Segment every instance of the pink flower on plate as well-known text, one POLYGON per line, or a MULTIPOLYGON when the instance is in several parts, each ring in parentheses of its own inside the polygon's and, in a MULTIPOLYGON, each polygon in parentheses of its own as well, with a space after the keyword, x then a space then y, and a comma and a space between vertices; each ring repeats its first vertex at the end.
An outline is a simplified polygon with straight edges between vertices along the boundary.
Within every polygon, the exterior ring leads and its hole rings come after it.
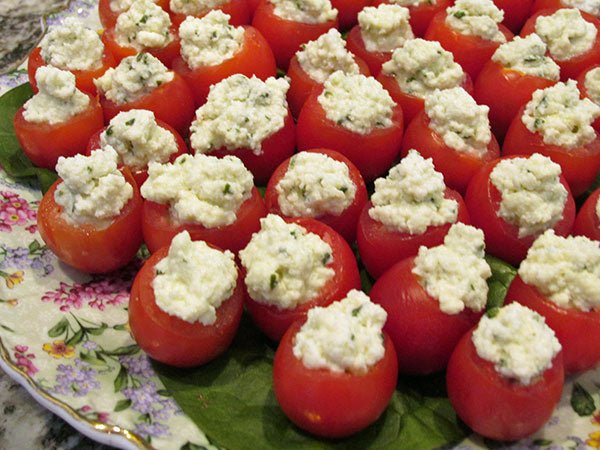
POLYGON ((32 361, 36 356, 32 353, 27 353, 30 347, 22 345, 16 345, 14 351, 15 364, 28 375, 31 376, 35 375, 39 370, 32 361))
POLYGON ((129 295, 129 289, 130 281, 127 281, 123 278, 116 277, 114 278, 99 278, 83 284, 77 283, 71 285, 61 282, 57 290, 46 292, 42 297, 42 301, 47 302, 52 302, 60 306, 60 310, 64 312, 74 309, 79 309, 85 305, 103 311, 107 306, 116 306, 127 302, 129 295))
POLYGON ((12 192, 2 191, 0 194, 0 231, 3 231, 7 232, 12 231, 12 227, 16 225, 25 225, 31 222, 35 222, 37 217, 37 212, 33 209, 31 209, 27 201, 16 194, 12 192))

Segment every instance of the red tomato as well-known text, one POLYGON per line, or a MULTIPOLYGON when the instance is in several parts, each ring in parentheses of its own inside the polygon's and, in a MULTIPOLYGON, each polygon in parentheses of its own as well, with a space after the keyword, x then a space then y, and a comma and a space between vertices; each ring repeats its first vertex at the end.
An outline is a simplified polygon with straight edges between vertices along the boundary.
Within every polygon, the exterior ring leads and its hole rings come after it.
POLYGON ((364 374, 346 372, 338 373, 325 369, 310 369, 305 367, 302 361, 296 358, 293 353, 294 338, 303 323, 299 322, 293 324, 284 336, 275 355, 273 370, 273 386, 276 398, 287 417, 300 428, 318 436, 333 438, 344 437, 358 432, 377 420, 386 408, 395 390, 398 371, 394 348, 389 337, 384 332, 384 342, 385 350, 384 357, 376 363, 364 374))
MULTIPOLYGON (((106 29, 113 28, 116 24, 117 18, 121 12, 117 11, 113 11, 110 7, 111 0, 99 0, 98 5, 98 12, 101 24, 106 29)), ((165 11, 169 12, 169 6, 170 0, 152 0, 165 11)))
POLYGON ((141 218, 142 210, 142 200, 137 186, 130 172, 127 168, 120 169, 126 180, 133 188, 133 196, 123 208, 119 215, 107 227, 99 228, 90 224, 75 225, 66 219, 61 206, 56 203, 54 196, 57 186, 63 181, 58 179, 44 195, 39 206, 37 223, 41 237, 56 256, 65 263, 79 270, 90 273, 107 273, 123 267, 134 258, 142 242, 141 218))
MULTIPOLYGON (((200 18, 203 17, 212 10, 220 10, 224 13, 230 15, 230 25, 237 26, 246 25, 250 23, 250 12, 246 0, 231 0, 214 8, 206 10, 195 16, 200 18)), ((181 23, 186 19, 187 15, 178 13, 171 12, 171 18, 174 26, 178 29, 181 23)))
POLYGON ((401 154, 405 157, 410 149, 416 149, 425 158, 432 158, 436 170, 442 173, 447 186, 464 194, 471 178, 484 164, 499 157, 500 149, 497 140, 493 134, 485 152, 481 157, 465 152, 458 151, 446 145, 442 137, 430 128, 430 120, 424 109, 410 123, 405 132, 401 154))
POLYGON ((586 236, 593 240, 600 241, 600 220, 596 212, 596 207, 600 194, 600 187, 592 193, 581 207, 576 217, 573 229, 573 234, 576 235, 586 236))
POLYGON ((338 14, 339 28, 342 30, 346 30, 356 25, 358 13, 365 7, 370 6, 372 0, 331 0, 332 6, 338 10, 338 14))
MULTIPOLYGON (((583 97, 587 97, 591 100, 585 85, 585 80, 587 73, 595 69, 600 68, 600 64, 595 64, 597 65, 592 66, 580 73, 576 80, 580 91, 583 97)), ((600 118, 597 118, 592 125, 598 134, 600 132, 600 118)))
MULTIPOLYGON (((436 14, 442 11, 445 11, 447 7, 451 6, 455 2, 452 0, 436 0, 429 2, 430 1, 422 2, 415 6, 408 6, 410 14, 410 25, 416 37, 423 37, 431 21, 436 14)), ((373 7, 383 3, 394 3, 389 0, 373 0, 373 7)))
POLYGON ((255 12, 258 7, 260 0, 246 0, 247 5, 249 12, 250 19, 250 23, 251 23, 254 16, 255 12))
POLYGON ((366 49, 359 26, 355 26, 349 32, 346 40, 347 44, 347 49, 367 64, 370 72, 372 76, 377 77, 381 71, 381 67, 383 64, 391 59, 392 52, 371 52, 366 49))
MULTIPOLYGON (((373 206, 371 202, 367 202, 360 215, 357 228, 357 242, 361 260, 369 274, 374 278, 378 278, 396 263, 406 258, 417 255, 420 246, 433 247, 443 244, 445 236, 452 224, 447 224, 439 226, 431 226, 423 233, 418 235, 392 230, 382 223, 371 218, 367 211, 373 206)), ((460 193, 447 188, 445 194, 445 198, 456 200, 458 204, 457 222, 470 223, 469 214, 460 193)))
POLYGON ((151 284, 155 276, 155 265, 167 255, 170 247, 163 247, 151 256, 145 263, 136 276, 131 291, 129 306, 129 323, 132 335, 140 347, 152 358, 163 363, 178 367, 191 367, 204 364, 212 360, 227 350, 235 335, 242 315, 244 292, 242 280, 238 269, 238 278, 236 287, 232 295, 216 309, 216 321, 211 325, 204 325, 200 322, 190 323, 163 311, 156 303, 154 291, 151 284))
MULTIPOLYGON (((143 51, 151 54, 160 60, 166 66, 171 68, 173 60, 179 56, 180 52, 180 41, 177 29, 174 25, 170 25, 169 32, 173 37, 172 41, 164 47, 153 47, 145 48, 143 51)), ((136 56, 139 52, 133 47, 127 47, 123 46, 117 41, 115 29, 110 28, 105 30, 102 36, 102 40, 105 46, 115 57, 117 64, 123 59, 129 56, 136 56)))
POLYGON ((326 306, 345 297, 348 291, 361 288, 360 277, 355 257, 350 247, 344 238, 327 225, 316 220, 307 218, 284 219, 290 223, 295 223, 310 232, 316 234, 332 248, 332 260, 328 265, 336 274, 327 282, 316 297, 292 309, 281 309, 276 306, 257 302, 248 296, 246 300, 246 307, 256 325, 268 337, 274 341, 279 341, 290 326, 296 321, 304 319, 308 310, 317 306, 326 306))
POLYGON ((522 26, 529 16, 531 12, 531 7, 534 0, 492 0, 496 6, 504 11, 504 19, 502 23, 515 34, 519 32, 522 26))
MULTIPOLYGON (((343 162, 348 168, 350 178, 356 187, 356 191, 354 199, 350 205, 339 215, 328 214, 314 218, 328 225, 340 234, 351 244, 355 239, 357 223, 360 213, 368 199, 368 195, 364 181, 358 169, 346 157, 335 151, 327 149, 312 149, 305 152, 322 153, 337 161, 343 162)), ((266 206, 269 212, 273 213, 286 217, 281 211, 279 204, 276 187, 287 172, 289 164, 291 158, 288 158, 281 164, 276 169, 270 179, 265 192, 265 200, 266 206)))
MULTIPOLYGON (((465 202, 469 211, 473 225, 479 228, 484 232, 487 252, 514 265, 518 265, 526 256, 528 250, 539 235, 531 235, 519 238, 518 233, 519 227, 509 223, 499 216, 500 203, 502 199, 501 193, 493 184, 490 179, 490 174, 500 161, 517 157, 515 156, 504 157, 488 163, 476 173, 469 184, 465 198, 465 202)), ((565 179, 561 176, 560 181, 568 192, 562 218, 552 227, 558 236, 566 236, 570 234, 575 218, 575 203, 565 179)))
POLYGON ((88 141, 91 135, 103 126, 102 110, 96 97, 87 94, 90 98, 88 108, 70 118, 65 122, 55 124, 28 122, 23 117, 24 107, 19 108, 14 118, 14 129, 22 150, 33 163, 34 165, 54 170, 57 161, 60 156, 68 157, 80 153, 84 153, 88 141))
POLYGON ((511 441, 525 438, 540 429, 550 418, 561 396, 564 382, 564 372, 561 352, 556 355, 551 366, 536 381, 529 385, 522 385, 497 373, 492 363, 479 357, 473 344, 471 331, 463 336, 450 358, 446 374, 448 396, 459 417, 476 432, 488 438, 504 441, 511 441))
POLYGON ((534 15, 536 13, 541 10, 550 9, 555 10, 563 8, 571 8, 576 6, 571 6, 562 2, 562 0, 535 0, 530 11, 530 15, 534 15))

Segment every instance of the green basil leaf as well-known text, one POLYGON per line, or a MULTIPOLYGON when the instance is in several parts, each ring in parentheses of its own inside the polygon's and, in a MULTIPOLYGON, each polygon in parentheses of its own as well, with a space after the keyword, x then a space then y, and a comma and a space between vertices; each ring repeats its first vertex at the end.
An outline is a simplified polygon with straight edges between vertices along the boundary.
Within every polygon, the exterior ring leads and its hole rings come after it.
POLYGON ((494 314, 495 311, 503 305, 509 287, 517 273, 517 270, 509 264, 497 258, 490 255, 486 255, 486 260, 490 267, 493 275, 487 281, 489 290, 486 308, 487 314, 494 314))
POLYGON ((593 398, 586 389, 581 386, 580 384, 575 382, 573 386, 570 403, 573 409, 578 415, 583 417, 592 415, 596 411, 596 406, 593 398))

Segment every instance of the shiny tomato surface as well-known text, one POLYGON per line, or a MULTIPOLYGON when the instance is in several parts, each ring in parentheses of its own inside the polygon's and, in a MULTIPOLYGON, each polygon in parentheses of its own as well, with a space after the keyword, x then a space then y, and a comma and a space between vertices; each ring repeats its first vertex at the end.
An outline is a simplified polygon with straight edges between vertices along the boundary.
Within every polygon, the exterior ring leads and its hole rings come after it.
POLYGON ((585 236, 596 241, 600 241, 600 219, 597 213, 597 206, 600 195, 600 188, 597 189, 589 196, 581 207, 576 217, 573 229, 573 234, 578 235, 585 236))

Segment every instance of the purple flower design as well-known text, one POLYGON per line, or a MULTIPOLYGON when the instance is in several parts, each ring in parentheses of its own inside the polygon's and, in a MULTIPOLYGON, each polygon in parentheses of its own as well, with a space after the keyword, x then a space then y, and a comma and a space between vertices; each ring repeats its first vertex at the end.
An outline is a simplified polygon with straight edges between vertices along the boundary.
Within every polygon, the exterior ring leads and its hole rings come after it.
POLYGON ((123 356, 119 357, 119 361, 127 370, 128 374, 132 376, 136 376, 141 378, 146 379, 150 378, 154 376, 154 372, 151 366, 149 358, 146 354, 138 354, 140 355, 128 356, 123 356))
POLYGON ((132 387, 128 387, 122 390, 123 395, 130 400, 132 409, 142 414, 146 414, 154 420, 168 420, 170 416, 178 410, 176 403, 172 399, 163 397, 158 394, 156 384, 153 382, 149 381, 136 388, 132 387))
POLYGON ((135 425, 134 432, 141 436, 145 439, 161 437, 168 436, 170 435, 169 429, 166 425, 159 423, 156 422, 152 423, 139 423, 135 425))
POLYGON ((92 351, 97 349, 98 348, 98 344, 96 342, 89 340, 87 341, 86 341, 80 346, 85 349, 92 351))
POLYGON ((53 262, 55 258, 50 250, 44 246, 40 246, 38 242, 34 241, 30 247, 9 247, 6 245, 0 245, 0 257, 4 257, 0 262, 0 270, 5 269, 16 269, 21 270, 30 269, 40 276, 46 276, 53 272, 54 269, 53 262))
POLYGON ((61 282, 58 289, 46 292, 42 297, 42 301, 47 302, 52 302, 60 306, 60 310, 64 312, 74 309, 79 309, 86 304, 91 307, 103 311, 108 306, 113 306, 120 305, 128 301, 131 281, 124 278, 119 277, 112 279, 96 279, 84 284, 78 283, 71 285, 61 282))
POLYGON ((6 191, 0 191, 0 231, 11 232, 14 226, 26 226, 36 222, 37 216, 37 212, 31 208, 27 201, 14 192, 6 191))
POLYGON ((35 359, 35 355, 32 353, 28 353, 29 347, 22 345, 17 345, 14 350, 15 364, 22 370, 30 376, 35 375, 40 370, 33 364, 32 360, 35 359))
POLYGON ((57 368, 58 373, 56 377, 56 386, 51 390, 55 393, 65 395, 72 395, 76 397, 82 397, 87 395, 90 391, 100 389, 100 384, 96 378, 97 372, 88 364, 77 358, 74 361, 75 365, 59 364, 57 368))

